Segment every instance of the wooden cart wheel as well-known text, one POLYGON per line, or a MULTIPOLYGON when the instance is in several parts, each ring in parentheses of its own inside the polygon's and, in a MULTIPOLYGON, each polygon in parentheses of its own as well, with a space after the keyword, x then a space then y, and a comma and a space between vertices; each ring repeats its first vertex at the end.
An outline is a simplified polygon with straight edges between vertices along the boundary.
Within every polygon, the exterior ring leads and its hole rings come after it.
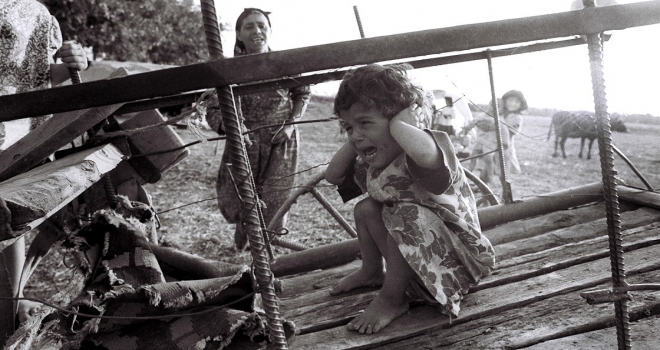
POLYGON ((467 168, 463 168, 467 178, 475 184, 479 190, 483 195, 480 199, 477 200, 477 206, 497 205, 501 204, 498 198, 486 183, 485 183, 478 177, 471 172, 467 168))
POLYGON ((355 230, 337 210, 327 200, 316 188, 316 186, 321 180, 325 179, 325 172, 322 172, 316 175, 305 184, 301 186, 295 191, 291 195, 282 205, 278 210, 269 224, 268 230, 273 230, 274 228, 270 225, 274 222, 278 222, 290 209, 293 204, 297 202, 298 197, 308 192, 317 199, 317 200, 346 231, 351 237, 356 238, 357 234, 355 230))
MULTIPOLYGON (((273 230, 272 223, 277 222, 288 212, 293 204, 297 202, 298 198, 302 195, 309 193, 316 198, 319 202, 330 214, 346 231, 352 238, 356 238, 357 234, 355 230, 337 210, 327 200, 316 188, 316 185, 325 178, 325 171, 316 175, 305 184, 296 189, 282 205, 277 211, 268 227, 268 230, 273 230)), ((465 168, 464 170, 467 178, 475 184, 480 192, 484 194, 479 204, 494 205, 501 204, 498 198, 488 186, 476 176, 465 168)), ((300 250, 305 248, 298 245, 292 247, 292 243, 277 237, 271 243, 296 250, 300 250)))

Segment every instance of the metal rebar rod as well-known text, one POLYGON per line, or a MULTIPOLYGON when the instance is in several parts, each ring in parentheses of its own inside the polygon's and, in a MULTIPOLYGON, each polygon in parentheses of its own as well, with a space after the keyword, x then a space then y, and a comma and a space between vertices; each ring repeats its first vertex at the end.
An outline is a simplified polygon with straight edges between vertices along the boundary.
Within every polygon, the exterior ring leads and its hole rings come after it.
MULTIPOLYGON (((612 132, 607 107, 604 76, 603 55, 603 42, 600 34, 588 34, 587 39, 595 110, 603 188, 603 192, 605 199, 606 214, 613 287, 617 288, 626 286, 621 231, 620 213, 616 180, 617 171, 614 167, 614 160, 611 136, 612 132)), ((617 333, 618 349, 623 350, 631 349, 628 301, 625 297, 614 302, 617 333)), ((595 6, 594 0, 582 0, 586 8, 595 6)))
MULTIPOLYGON (((266 314, 270 339, 276 349, 287 349, 287 342, 279 312, 278 300, 275 293, 274 284, 274 277, 271 270, 264 238, 262 232, 258 208, 259 202, 256 197, 243 137, 241 133, 242 129, 237 115, 232 92, 229 86, 216 87, 224 127, 227 137, 226 146, 231 155, 234 174, 243 203, 244 220, 237 225, 244 225, 248 236, 253 263, 253 268, 263 301, 264 310, 266 314)), ((204 28, 208 49, 212 59, 223 59, 223 52, 218 21, 213 0, 201 0, 201 6, 204 28)))
POLYGON ((361 38, 365 38, 365 36, 361 20, 357 6, 358 5, 354 5, 353 8, 355 16, 358 26, 361 38))
POLYGON ((496 136, 499 161, 500 161, 500 178, 502 185, 502 196, 504 199, 505 203, 511 203, 513 202, 511 186, 507 176, 501 132, 500 126, 499 111, 496 93, 495 92, 493 68, 492 67, 492 56, 489 50, 487 52, 487 59, 489 76, 491 89, 492 103, 491 107, 493 110, 496 136))

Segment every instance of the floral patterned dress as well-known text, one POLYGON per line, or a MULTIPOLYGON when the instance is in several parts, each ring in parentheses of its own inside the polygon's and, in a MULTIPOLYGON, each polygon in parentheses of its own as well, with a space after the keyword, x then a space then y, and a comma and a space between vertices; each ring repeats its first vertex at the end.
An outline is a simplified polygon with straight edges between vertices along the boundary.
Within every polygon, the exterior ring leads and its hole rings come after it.
MULTIPOLYGON (((0 95, 5 95, 26 92, 50 87, 50 64, 54 63, 53 57, 62 44, 62 39, 59 24, 43 5, 33 0, 14 0, 10 1, 0 1, 0 95)), ((0 124, 0 146, 5 149, 7 145, 2 145, 5 141, 5 127, 13 130, 20 129, 20 125, 27 124, 23 121, 12 121, 0 124)), ((43 122, 48 117, 39 117, 30 119, 30 127, 20 131, 23 135, 12 135, 14 140, 19 138, 43 122)))
MULTIPOLYGON (((416 300, 439 304, 442 312, 458 317, 460 302, 470 287, 475 285, 492 271, 495 261, 494 251, 490 242, 481 232, 475 200, 447 133, 427 130, 433 136, 445 159, 445 165, 449 169, 450 180, 437 176, 437 172, 410 166, 405 153, 381 170, 367 168, 366 174, 357 169, 355 179, 360 187, 365 188, 371 198, 384 203, 382 215, 386 228, 397 243, 402 254, 417 274, 408 290, 409 296, 416 300), (439 194, 436 188, 445 188, 449 181, 449 188, 439 194)), ((355 166, 365 168, 364 164, 355 166)))

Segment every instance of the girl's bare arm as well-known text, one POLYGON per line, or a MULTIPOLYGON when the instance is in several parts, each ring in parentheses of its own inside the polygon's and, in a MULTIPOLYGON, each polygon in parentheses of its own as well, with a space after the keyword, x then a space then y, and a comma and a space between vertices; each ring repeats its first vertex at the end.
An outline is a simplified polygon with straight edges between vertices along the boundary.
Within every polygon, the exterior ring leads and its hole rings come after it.
POLYGON ((329 165, 326 170, 325 175, 326 180, 332 184, 337 185, 341 185, 349 170, 349 167, 357 156, 357 154, 353 146, 350 142, 346 142, 333 157, 329 165))
POLYGON ((411 106, 398 113, 390 122, 390 132, 392 136, 399 144, 405 152, 415 163, 421 167, 431 169, 437 169, 444 165, 444 160, 442 154, 438 149, 433 137, 419 127, 417 114, 420 113, 415 106, 411 106))

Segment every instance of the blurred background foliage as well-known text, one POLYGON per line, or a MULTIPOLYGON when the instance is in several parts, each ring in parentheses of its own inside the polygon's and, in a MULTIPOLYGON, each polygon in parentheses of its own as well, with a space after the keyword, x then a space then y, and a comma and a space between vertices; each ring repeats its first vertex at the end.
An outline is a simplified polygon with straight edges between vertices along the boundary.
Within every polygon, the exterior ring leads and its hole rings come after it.
MULTIPOLYGON (((92 46, 94 54, 110 60, 148 62, 160 64, 183 65, 206 61, 209 57, 203 29, 201 9, 190 0, 42 0, 52 15, 56 17, 60 25, 64 40, 76 40, 84 46, 92 46)), ((220 30, 231 30, 231 26, 220 19, 220 30)))

